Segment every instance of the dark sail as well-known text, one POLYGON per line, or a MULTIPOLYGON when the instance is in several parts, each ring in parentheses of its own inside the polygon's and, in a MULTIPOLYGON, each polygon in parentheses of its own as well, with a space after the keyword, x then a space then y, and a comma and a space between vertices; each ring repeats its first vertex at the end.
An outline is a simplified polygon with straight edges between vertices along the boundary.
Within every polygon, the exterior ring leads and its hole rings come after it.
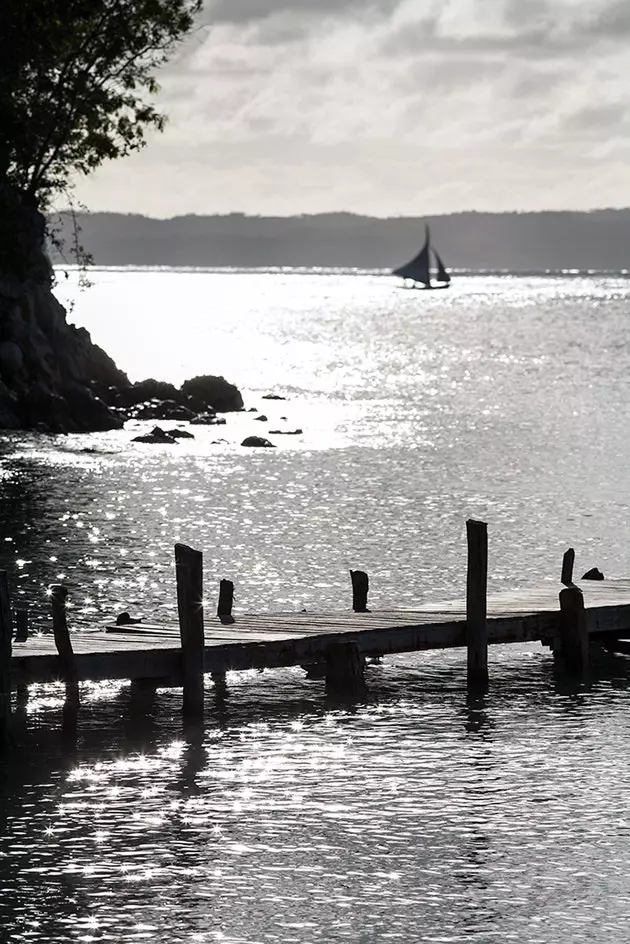
POLYGON ((429 230, 427 225, 425 243, 421 250, 412 260, 398 268, 393 270, 393 274, 401 277, 404 279, 410 279, 428 286, 430 285, 430 243, 429 230))
POLYGON ((450 275, 446 269, 439 255, 436 250, 433 250, 436 260, 437 268, 436 281, 443 283, 449 283, 451 279, 450 275))

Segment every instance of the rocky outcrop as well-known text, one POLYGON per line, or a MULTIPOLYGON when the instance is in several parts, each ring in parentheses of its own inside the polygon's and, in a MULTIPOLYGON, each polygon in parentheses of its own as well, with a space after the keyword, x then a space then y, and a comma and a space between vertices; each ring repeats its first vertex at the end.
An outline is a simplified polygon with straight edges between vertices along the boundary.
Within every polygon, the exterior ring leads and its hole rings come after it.
POLYGON ((98 388, 129 385, 128 379, 103 350, 93 344, 87 330, 67 324, 65 310, 52 294, 52 271, 44 250, 44 219, 35 208, 27 205, 13 189, 0 183, 0 428, 31 428, 53 432, 104 430, 121 427, 122 421, 97 395, 98 388))
POLYGON ((209 425, 225 423, 215 413, 243 410, 243 399, 237 388, 222 377, 200 376, 187 381, 179 389, 171 384, 151 379, 132 384, 106 353, 92 342, 88 332, 67 323, 65 310, 52 293, 53 273, 44 247, 45 218, 13 188, 0 180, 0 428, 18 429, 24 428, 50 432, 98 431, 121 428, 126 419, 187 420, 209 425))

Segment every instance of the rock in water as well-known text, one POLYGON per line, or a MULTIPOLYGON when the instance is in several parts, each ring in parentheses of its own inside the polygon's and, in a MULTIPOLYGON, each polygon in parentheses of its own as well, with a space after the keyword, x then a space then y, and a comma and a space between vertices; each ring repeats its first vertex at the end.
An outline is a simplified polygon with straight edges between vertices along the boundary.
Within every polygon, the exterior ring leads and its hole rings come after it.
POLYGON ((177 438, 171 433, 166 431, 161 428, 156 426, 148 434, 136 436, 131 441, 136 442, 155 444, 177 444, 177 438))
POLYGON ((181 392, 184 396, 189 396, 202 401, 217 412, 234 412, 242 410, 244 406, 242 395, 235 385, 230 383, 221 376, 204 375, 195 377, 185 381, 182 385, 181 392))
POLYGON ((249 436, 242 441, 241 446, 252 447, 264 447, 268 448, 270 447, 275 448, 274 444, 268 440, 262 437, 254 436, 249 436))
POLYGON ((581 579, 584 580, 605 580, 604 575, 596 566, 584 573, 581 579))

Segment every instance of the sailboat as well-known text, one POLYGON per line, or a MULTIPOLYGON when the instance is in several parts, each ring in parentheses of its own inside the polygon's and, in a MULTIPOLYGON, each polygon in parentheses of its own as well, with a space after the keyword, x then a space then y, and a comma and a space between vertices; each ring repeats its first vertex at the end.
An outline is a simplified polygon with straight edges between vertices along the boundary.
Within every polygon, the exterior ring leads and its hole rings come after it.
POLYGON ((405 282, 409 280, 415 283, 413 287, 421 286, 425 289, 447 289, 450 285, 451 277, 438 253, 430 244, 430 234, 428 225, 426 225, 425 243, 419 253, 407 263, 393 270, 393 274, 401 277, 405 282), (437 269, 434 277, 435 283, 431 282, 431 252, 434 256, 437 269))

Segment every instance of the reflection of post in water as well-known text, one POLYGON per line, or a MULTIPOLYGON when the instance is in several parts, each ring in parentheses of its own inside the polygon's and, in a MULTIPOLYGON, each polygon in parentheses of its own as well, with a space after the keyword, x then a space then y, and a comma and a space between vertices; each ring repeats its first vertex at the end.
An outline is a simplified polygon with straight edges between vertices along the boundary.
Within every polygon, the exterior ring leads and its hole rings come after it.
POLYGON ((469 690, 466 696, 466 715, 465 728, 468 733, 474 734, 478 734, 485 730, 486 737, 493 725, 488 715, 488 699, 486 694, 469 690))
POLYGON ((53 632, 59 660, 60 674, 65 683, 66 692, 62 715, 62 732, 64 741, 75 742, 77 737, 77 726, 79 703, 79 685, 77 668, 68 629, 66 611, 67 587, 56 583, 50 589, 53 624, 53 632))
POLYGON ((199 792, 200 788, 196 781, 198 774, 206 767, 206 753, 204 747, 204 724, 192 721, 184 721, 183 732, 186 743, 184 755, 184 760, 178 780, 178 785, 182 792, 188 793, 199 792))

